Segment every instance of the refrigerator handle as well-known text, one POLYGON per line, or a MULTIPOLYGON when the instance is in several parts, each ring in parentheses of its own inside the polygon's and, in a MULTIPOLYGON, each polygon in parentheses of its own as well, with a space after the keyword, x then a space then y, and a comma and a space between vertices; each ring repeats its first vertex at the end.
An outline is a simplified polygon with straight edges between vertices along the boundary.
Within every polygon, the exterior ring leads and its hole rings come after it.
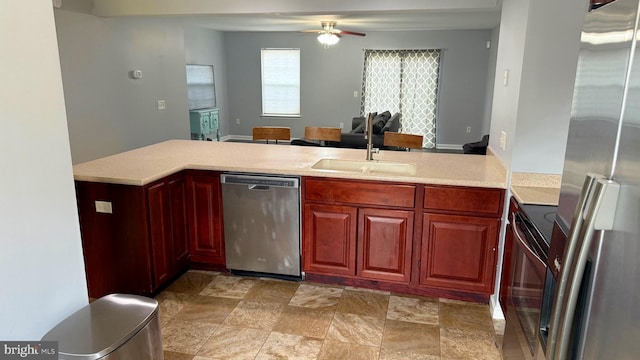
POLYGON ((592 173, 588 173, 585 178, 584 183, 574 213, 569 235, 565 247, 563 265, 558 276, 557 284, 551 312, 549 328, 549 336, 546 351, 546 356, 547 360, 556 360, 556 345, 558 334, 559 319, 561 315, 561 305, 564 301, 564 296, 566 292, 566 287, 569 274, 570 263, 575 257, 576 248, 583 223, 586 204, 591 195, 596 179, 600 178, 604 178, 604 176, 592 173))
POLYGON ((612 230, 619 191, 619 184, 613 181, 602 178, 595 178, 590 187, 592 189, 586 199, 584 211, 581 212, 582 220, 574 246, 574 256, 570 258, 565 255, 565 260, 571 261, 564 264, 561 273, 561 277, 565 282, 565 288, 562 294, 556 292, 552 313, 552 323, 550 327, 550 345, 553 340, 553 347, 547 347, 547 359, 562 360, 567 359, 572 325, 574 320, 575 310, 586 263, 594 231, 599 230, 612 230))

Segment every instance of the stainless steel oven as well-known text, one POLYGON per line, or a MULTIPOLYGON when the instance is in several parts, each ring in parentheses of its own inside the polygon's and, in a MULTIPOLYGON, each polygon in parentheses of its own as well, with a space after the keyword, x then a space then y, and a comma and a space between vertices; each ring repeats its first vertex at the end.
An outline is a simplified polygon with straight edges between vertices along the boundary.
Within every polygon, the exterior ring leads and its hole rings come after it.
POLYGON ((547 222, 547 218, 552 219, 555 215, 555 207, 549 206, 542 206, 522 205, 519 210, 510 214, 511 252, 509 282, 507 286, 506 325, 503 346, 503 356, 505 360, 525 359, 529 360, 535 358, 538 337, 540 316, 546 272, 547 255, 549 247, 545 232, 546 225, 540 222, 547 222))

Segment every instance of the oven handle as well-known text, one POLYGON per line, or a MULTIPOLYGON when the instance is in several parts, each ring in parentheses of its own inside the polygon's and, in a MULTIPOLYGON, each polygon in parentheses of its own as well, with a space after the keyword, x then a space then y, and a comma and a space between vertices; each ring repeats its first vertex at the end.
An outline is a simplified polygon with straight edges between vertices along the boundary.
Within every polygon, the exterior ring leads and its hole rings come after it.
POLYGON ((546 267, 544 262, 531 248, 528 244, 525 239, 523 239, 516 225, 516 217, 515 213, 512 213, 512 219, 511 223, 512 229, 514 233, 514 236, 517 240, 519 244, 527 250, 525 253, 527 257, 537 263, 543 270, 543 274, 546 267))

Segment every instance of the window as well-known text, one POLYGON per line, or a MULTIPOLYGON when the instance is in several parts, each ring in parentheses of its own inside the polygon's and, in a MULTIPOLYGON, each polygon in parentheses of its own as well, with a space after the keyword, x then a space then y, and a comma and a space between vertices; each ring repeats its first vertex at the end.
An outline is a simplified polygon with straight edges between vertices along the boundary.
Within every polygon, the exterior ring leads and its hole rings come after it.
POLYGON ((361 111, 363 116, 370 112, 390 111, 392 114, 397 112, 401 113, 401 132, 419 135, 423 135, 423 148, 434 148, 436 144, 436 109, 439 78, 440 56, 440 50, 365 50, 365 62, 364 66, 361 111))
POLYGON ((188 100, 189 110, 208 108, 216 108, 216 100, 214 74, 212 65, 200 65, 188 64, 186 67, 186 73, 188 96, 188 100))
POLYGON ((262 116, 274 116, 295 117, 300 116, 300 49, 262 49, 261 54, 262 98, 262 116))

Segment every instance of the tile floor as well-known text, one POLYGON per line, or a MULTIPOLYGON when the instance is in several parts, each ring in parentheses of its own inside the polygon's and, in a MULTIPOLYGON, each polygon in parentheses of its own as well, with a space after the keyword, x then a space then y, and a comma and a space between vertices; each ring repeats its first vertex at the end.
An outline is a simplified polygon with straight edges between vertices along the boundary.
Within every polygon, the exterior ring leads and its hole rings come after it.
POLYGON ((500 351, 496 347, 496 338, 489 310, 487 305, 470 303, 306 282, 293 282, 262 278, 254 278, 199 271, 189 271, 156 297, 160 304, 160 320, 162 329, 165 360, 262 359, 377 359, 383 360, 454 359, 501 359, 500 351))

